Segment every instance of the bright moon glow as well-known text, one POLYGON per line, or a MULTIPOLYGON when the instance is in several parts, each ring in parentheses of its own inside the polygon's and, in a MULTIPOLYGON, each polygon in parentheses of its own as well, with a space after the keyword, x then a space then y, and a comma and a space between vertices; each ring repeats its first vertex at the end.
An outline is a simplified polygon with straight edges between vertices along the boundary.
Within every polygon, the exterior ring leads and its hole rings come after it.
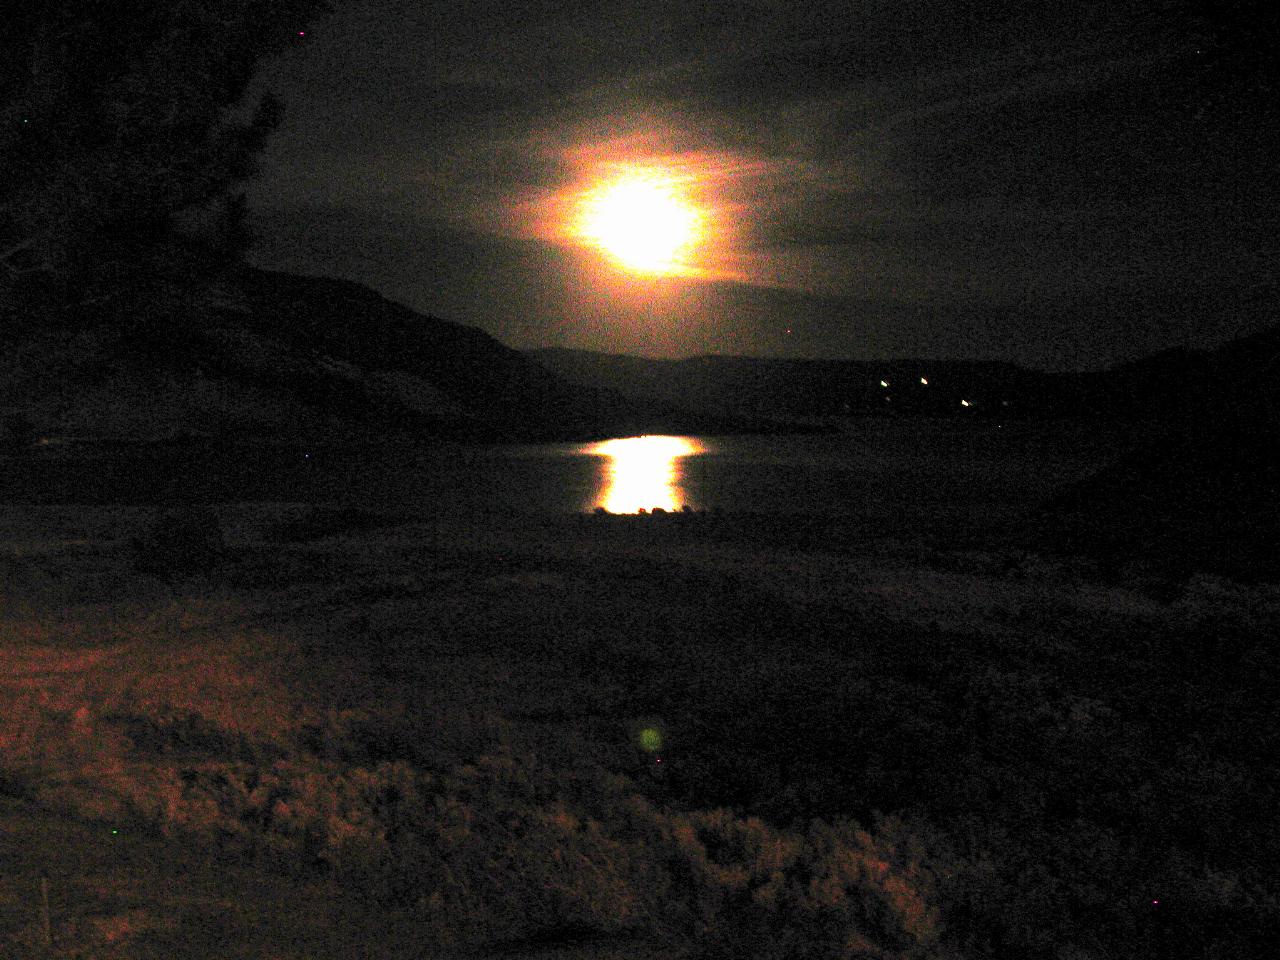
POLYGON ((688 259, 703 239, 705 215, 685 194, 676 179, 657 170, 639 170, 625 173, 589 190, 580 197, 573 232, 579 240, 599 250, 633 272, 660 276, 690 273, 688 259))
POLYGON ((684 493, 681 487, 681 459, 705 452, 705 447, 693 438, 672 436, 641 436, 608 440, 586 446, 580 451, 590 455, 607 457, 609 461, 605 468, 604 485, 594 504, 614 513, 637 513, 640 509, 651 510, 656 507, 671 511, 679 510, 684 504, 684 493))

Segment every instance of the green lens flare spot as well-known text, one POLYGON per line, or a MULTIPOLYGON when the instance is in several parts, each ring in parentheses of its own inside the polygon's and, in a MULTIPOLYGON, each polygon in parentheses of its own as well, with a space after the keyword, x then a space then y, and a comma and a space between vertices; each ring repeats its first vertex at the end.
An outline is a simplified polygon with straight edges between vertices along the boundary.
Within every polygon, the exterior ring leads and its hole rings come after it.
POLYGON ((663 738, 659 730, 650 727, 640 730, 638 738, 640 747, 647 752, 655 752, 661 749, 663 742, 663 738))

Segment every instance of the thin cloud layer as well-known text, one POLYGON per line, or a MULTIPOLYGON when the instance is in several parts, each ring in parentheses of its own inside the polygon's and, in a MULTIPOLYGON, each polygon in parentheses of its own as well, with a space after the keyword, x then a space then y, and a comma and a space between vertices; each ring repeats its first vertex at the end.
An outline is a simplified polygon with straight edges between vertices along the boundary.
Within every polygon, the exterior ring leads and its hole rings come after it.
POLYGON ((1251 60, 1240 23, 1194 14, 1187 3, 1006 4, 954 2, 786 3, 421 3, 369 0, 340 15, 263 81, 284 94, 291 112, 254 189, 263 264, 361 279, 422 309, 484 327, 516 346, 562 345, 680 355, 710 350, 810 356, 918 355, 994 357, 1064 368, 1101 364, 1174 344, 1215 342, 1262 323, 1255 315, 1212 316, 1213 295, 1274 284, 1274 189, 1264 131, 1270 110, 1266 60, 1251 60), (673 284, 615 276, 565 243, 547 214, 597 163, 630 159, 685 163, 722 229, 700 272, 673 284), (1182 316, 1155 320, 1134 304, 1170 302, 1169 290, 1188 290, 1182 316))

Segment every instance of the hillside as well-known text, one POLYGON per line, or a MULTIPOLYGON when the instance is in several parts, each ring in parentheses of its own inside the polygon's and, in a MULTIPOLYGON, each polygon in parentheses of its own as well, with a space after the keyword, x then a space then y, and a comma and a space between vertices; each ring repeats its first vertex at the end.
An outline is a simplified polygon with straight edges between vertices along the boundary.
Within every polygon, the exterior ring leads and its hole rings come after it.
POLYGON ((398 435, 514 440, 577 437, 652 429, 699 429, 718 424, 690 417, 671 405, 625 399, 606 389, 570 384, 478 330, 417 313, 353 282, 240 268, 211 284, 161 282, 48 322, 13 322, 0 336, 0 415, 36 435, 152 441, 184 437, 345 438, 398 435))
POLYGON ((1276 377, 1280 370, 1280 329, 1274 329, 1228 344, 1210 354, 1164 354, 1117 371, 1112 388, 1133 398, 1169 397, 1166 420, 1150 426, 1146 438, 1096 474, 1043 506, 1030 532, 1029 544, 1037 549, 1099 556, 1114 570, 1139 561, 1176 580, 1194 569, 1213 569, 1241 579, 1280 579, 1280 563, 1275 548, 1280 541, 1280 400, 1276 377))
POLYGON ((675 402, 706 412, 780 418, 825 418, 842 416, 916 414, 938 416, 1000 411, 1009 415, 1013 399, 1029 397, 1041 376, 1008 364, 991 362, 903 360, 884 361, 812 360, 726 356, 704 356, 678 360, 663 360, 562 349, 533 350, 528 354, 557 376, 584 387, 609 388, 629 397, 675 402))
POLYGON ((586 388, 610 389, 633 398, 659 400, 711 412, 787 418, 828 418, 846 416, 996 416, 1002 419, 1076 417, 1093 419, 1176 420, 1194 416, 1229 395, 1253 403, 1240 384, 1259 381, 1254 369, 1274 355, 1280 328, 1274 328, 1210 351, 1174 349, 1098 372, 1048 373, 1001 362, 907 359, 882 361, 794 359, 718 356, 665 360, 564 349, 535 350, 528 354, 555 375, 586 388))

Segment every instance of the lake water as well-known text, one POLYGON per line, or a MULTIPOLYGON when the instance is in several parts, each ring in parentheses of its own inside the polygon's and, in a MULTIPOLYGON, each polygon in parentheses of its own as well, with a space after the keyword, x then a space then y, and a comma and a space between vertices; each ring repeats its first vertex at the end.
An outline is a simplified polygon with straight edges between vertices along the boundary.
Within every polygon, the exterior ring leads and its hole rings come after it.
POLYGON ((374 508, 437 511, 589 512, 598 507, 621 514, 658 508, 856 516, 908 524, 946 517, 1006 517, 1037 503, 1064 484, 1091 473, 1115 455, 1122 432, 1118 427, 1065 421, 1044 424, 878 419, 852 421, 843 433, 769 436, 621 438, 594 444, 477 445, 446 443, 414 447, 390 444, 358 448, 288 447, 247 444, 211 449, 188 445, 91 456, 53 452, 0 460, 0 498, 13 502, 146 502, 156 500, 339 502, 374 508))
POLYGON ((876 419, 854 423, 849 432, 823 435, 621 438, 598 444, 567 444, 485 448, 470 452, 471 494, 508 509, 587 511, 601 507, 618 514, 641 510, 718 509, 730 511, 895 517, 957 515, 1011 516, 1044 499, 1065 484, 1092 473, 1115 455, 1118 430, 1092 424, 1008 424, 876 419))

